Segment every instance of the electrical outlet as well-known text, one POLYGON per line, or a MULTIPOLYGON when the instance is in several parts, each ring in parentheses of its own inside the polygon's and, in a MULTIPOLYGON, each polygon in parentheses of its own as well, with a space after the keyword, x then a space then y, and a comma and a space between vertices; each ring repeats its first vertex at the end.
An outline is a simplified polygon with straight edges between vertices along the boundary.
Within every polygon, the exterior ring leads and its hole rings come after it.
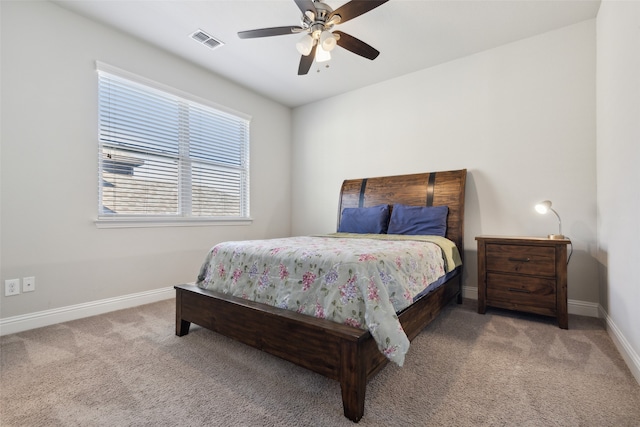
POLYGON ((24 277, 23 280, 22 291, 23 293, 35 291, 35 277, 31 276, 32 277, 24 277))
POLYGON ((8 279, 6 280, 5 281, 5 296, 19 295, 20 291, 20 279, 8 279))

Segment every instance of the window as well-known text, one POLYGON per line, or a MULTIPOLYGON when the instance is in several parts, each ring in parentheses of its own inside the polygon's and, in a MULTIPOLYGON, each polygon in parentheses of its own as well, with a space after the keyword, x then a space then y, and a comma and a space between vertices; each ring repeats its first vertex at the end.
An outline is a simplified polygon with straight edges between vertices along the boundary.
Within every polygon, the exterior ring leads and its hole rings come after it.
POLYGON ((99 89, 99 219, 186 219, 190 220, 213 219, 249 219, 249 118, 209 105, 205 101, 196 102, 194 97, 143 79, 98 63, 99 89))

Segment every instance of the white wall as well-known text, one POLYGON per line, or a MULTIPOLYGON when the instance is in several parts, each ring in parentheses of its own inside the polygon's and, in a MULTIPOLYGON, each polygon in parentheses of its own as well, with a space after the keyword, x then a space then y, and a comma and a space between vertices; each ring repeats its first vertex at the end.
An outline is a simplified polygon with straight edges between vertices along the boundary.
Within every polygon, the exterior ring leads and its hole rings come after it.
POLYGON ((36 292, 1 298, 0 317, 4 318, 147 291, 195 280, 201 262, 211 245, 224 240, 290 235, 290 188, 291 110, 169 54, 47 2, 1 1, 2 80, 1 237, 1 280, 36 276, 36 292), (251 205, 253 224, 248 226, 179 227, 122 229, 97 229, 93 222, 97 213, 97 93, 96 59, 251 115, 251 205))
POLYGON ((640 3, 604 0, 601 5, 597 19, 597 96, 598 100, 597 119, 597 145, 598 239, 599 245, 598 258, 601 264, 601 287, 600 302, 607 316, 607 323, 638 381, 640 382, 640 278, 638 271, 640 260, 640 192, 638 188, 640 177, 640 3))
POLYGON ((477 287, 476 235, 484 234, 544 236, 557 231, 557 220, 552 216, 541 216, 532 209, 536 202, 550 198, 563 220, 563 230, 574 242, 574 253, 569 266, 569 299, 584 301, 597 308, 598 295, 596 246, 595 81, 595 19, 577 24, 295 109, 293 115, 292 233, 303 234, 335 231, 339 188, 343 179, 464 168, 468 168, 465 226, 465 286, 477 287))

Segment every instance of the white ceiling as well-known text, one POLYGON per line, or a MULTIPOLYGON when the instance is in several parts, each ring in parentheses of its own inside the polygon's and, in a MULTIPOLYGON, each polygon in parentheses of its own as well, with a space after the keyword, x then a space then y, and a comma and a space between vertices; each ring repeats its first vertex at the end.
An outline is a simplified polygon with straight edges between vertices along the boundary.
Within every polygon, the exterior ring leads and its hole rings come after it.
MULTIPOLYGON (((239 39, 237 31, 280 26, 299 25, 301 14, 293 0, 71 0, 51 0, 61 6, 126 32, 186 59, 290 107, 298 106, 436 65, 488 49, 595 17, 601 0, 392 0, 367 13, 335 27, 375 47, 382 53, 372 62, 337 46, 327 68, 314 64, 306 76, 297 76, 297 70, 300 57, 294 46, 301 35, 287 35, 256 39, 239 39), (223 42, 224 46, 213 50, 193 40, 190 35, 199 28, 223 42)), ((325 0, 335 10, 348 0, 325 0)))

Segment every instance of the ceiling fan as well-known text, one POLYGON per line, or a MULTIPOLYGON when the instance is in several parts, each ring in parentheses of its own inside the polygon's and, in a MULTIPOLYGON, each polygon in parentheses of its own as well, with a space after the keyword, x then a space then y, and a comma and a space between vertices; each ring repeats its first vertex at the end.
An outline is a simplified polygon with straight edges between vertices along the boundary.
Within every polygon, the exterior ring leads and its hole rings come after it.
POLYGON ((296 48, 302 54, 298 70, 298 76, 307 74, 314 60, 322 62, 330 59, 330 51, 337 45, 356 54, 371 60, 375 59, 381 53, 364 42, 342 31, 331 31, 335 25, 342 23, 357 17, 387 2, 389 0, 352 0, 335 10, 320 0, 293 0, 302 12, 301 26, 289 26, 265 28, 238 32, 238 36, 243 39, 305 33, 297 43, 296 48))

